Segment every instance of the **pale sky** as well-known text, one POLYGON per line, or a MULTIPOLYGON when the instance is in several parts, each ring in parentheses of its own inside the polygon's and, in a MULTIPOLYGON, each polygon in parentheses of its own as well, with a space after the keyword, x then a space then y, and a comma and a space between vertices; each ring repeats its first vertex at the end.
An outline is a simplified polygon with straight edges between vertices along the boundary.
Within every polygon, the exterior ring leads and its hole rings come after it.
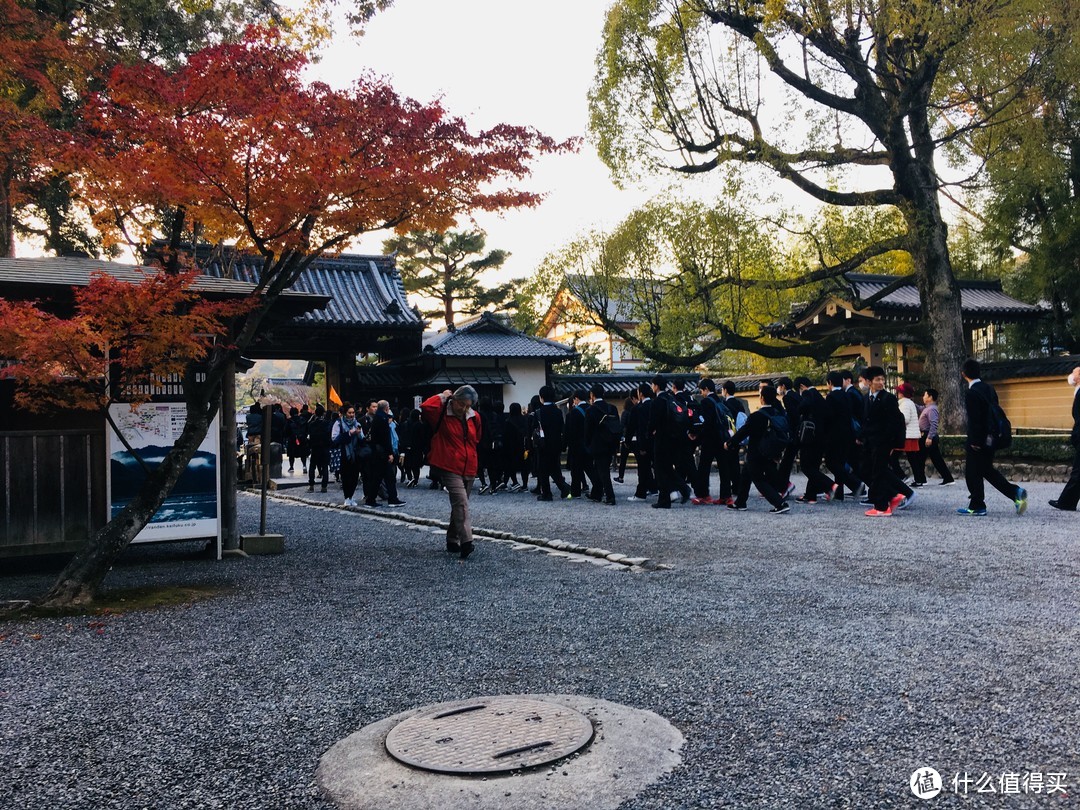
MULTIPOLYGON (((398 92, 424 102, 441 97, 450 113, 463 117, 475 131, 501 122, 531 126, 557 139, 586 135, 588 114, 586 96, 594 75, 594 58, 600 46, 605 11, 611 0, 554 0, 528 4, 510 0, 395 0, 395 6, 373 18, 364 37, 357 40, 341 32, 312 73, 335 86, 345 86, 365 68, 389 78, 398 92)), ((502 248, 513 253, 505 267, 507 277, 529 276, 545 256, 590 227, 611 227, 656 191, 618 190, 587 140, 578 154, 541 158, 524 187, 548 195, 538 208, 478 217, 479 224, 488 234, 488 248, 502 248)), ((384 235, 368 236, 359 246, 365 252, 380 252, 384 235)))

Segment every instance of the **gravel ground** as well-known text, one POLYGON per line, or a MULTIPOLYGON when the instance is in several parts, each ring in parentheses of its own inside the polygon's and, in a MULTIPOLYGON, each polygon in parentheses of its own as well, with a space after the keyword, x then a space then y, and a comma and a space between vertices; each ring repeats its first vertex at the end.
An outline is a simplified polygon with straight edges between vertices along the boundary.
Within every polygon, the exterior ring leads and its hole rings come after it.
MULTIPOLYGON (((891 519, 868 519, 854 503, 794 507, 789 515, 771 516, 755 496, 747 513, 689 505, 666 511, 624 501, 632 488, 617 485, 617 508, 582 501, 538 503, 526 493, 474 497, 474 526, 601 547, 673 566, 658 572, 614 570, 483 541, 465 564, 441 551, 442 537, 426 528, 372 521, 355 511, 278 501, 269 506, 269 528, 287 535, 286 555, 215 562, 199 559, 193 544, 131 548, 109 578, 110 588, 155 584, 217 584, 224 595, 185 607, 91 619, 34 620, 0 625, 0 808, 327 808, 312 782, 319 758, 331 745, 364 725, 415 706, 487 694, 547 692, 586 695, 656 711, 686 735, 682 766, 623 806, 629 808, 754 807, 915 807, 908 776, 919 766, 934 766, 946 780, 938 807, 1076 807, 1071 795, 975 793, 977 779, 1030 772, 1080 795, 1080 689, 1075 652, 1080 640, 1076 517, 1045 506, 1061 486, 1031 483, 1032 507, 1022 519, 997 493, 989 492, 990 517, 962 518, 951 513, 966 500, 963 485, 942 489, 931 483, 907 511, 891 519), (971 778, 967 796, 953 793, 956 773, 971 778)), ((0 601, 42 592, 54 575, 46 570, 0 574, 0 601)), ((445 493, 403 489, 407 515, 446 518, 445 493)), ((240 496, 242 530, 257 530, 258 500, 240 496)), ((304 499, 337 503, 339 496, 287 491, 304 499)))

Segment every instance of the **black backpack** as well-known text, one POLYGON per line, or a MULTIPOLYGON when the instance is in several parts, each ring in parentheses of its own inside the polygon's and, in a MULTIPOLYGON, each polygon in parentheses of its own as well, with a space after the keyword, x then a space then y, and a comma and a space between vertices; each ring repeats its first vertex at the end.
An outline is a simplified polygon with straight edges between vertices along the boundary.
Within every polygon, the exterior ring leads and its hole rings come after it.
POLYGON ((778 460, 792 443, 793 439, 787 416, 781 413, 764 412, 767 418, 766 430, 758 446, 758 450, 761 455, 770 460, 778 460))
POLYGON ((1011 448, 1012 438, 1012 426, 1010 421, 999 403, 988 396, 984 396, 988 406, 987 433, 986 446, 995 450, 1001 450, 1011 448))
POLYGON ((675 397, 665 398, 667 405, 667 414, 666 429, 668 437, 674 439, 686 438, 693 425, 694 417, 692 406, 679 401, 675 397))
POLYGON ((618 411, 614 406, 609 406, 609 410, 600 419, 598 427, 598 434, 600 442, 608 447, 617 445, 622 437, 623 429, 618 411))

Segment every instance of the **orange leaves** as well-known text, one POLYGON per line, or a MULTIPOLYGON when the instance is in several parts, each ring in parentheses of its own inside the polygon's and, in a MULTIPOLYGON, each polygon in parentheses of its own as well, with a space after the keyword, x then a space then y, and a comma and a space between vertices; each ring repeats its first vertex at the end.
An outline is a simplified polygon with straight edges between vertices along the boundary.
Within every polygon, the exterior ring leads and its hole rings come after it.
POLYGON ((0 301, 0 345, 15 362, 0 370, 0 374, 17 379, 17 404, 33 411, 58 406, 81 409, 103 409, 115 390, 123 391, 125 401, 144 402, 167 376, 182 374, 189 363, 203 358, 213 341, 227 336, 227 320, 250 309, 257 301, 214 302, 203 300, 190 290, 198 273, 181 274, 147 273, 138 285, 120 281, 103 273, 96 273, 88 286, 76 291, 75 314, 70 318, 58 318, 29 303, 0 301))
POLYGON ((536 155, 572 148, 525 128, 504 126, 475 134, 436 103, 427 105, 399 97, 385 81, 366 75, 345 92, 301 80, 306 57, 284 45, 274 31, 252 28, 243 41, 206 48, 171 75, 149 64, 114 68, 105 91, 93 99, 86 112, 87 127, 78 149, 84 193, 101 213, 99 227, 116 230, 116 217, 145 221, 153 208, 184 206, 191 221, 200 223, 209 241, 236 241, 277 256, 292 249, 311 254, 337 247, 356 234, 409 222, 409 227, 446 228, 464 211, 534 204, 539 195, 497 185, 523 179, 536 155))

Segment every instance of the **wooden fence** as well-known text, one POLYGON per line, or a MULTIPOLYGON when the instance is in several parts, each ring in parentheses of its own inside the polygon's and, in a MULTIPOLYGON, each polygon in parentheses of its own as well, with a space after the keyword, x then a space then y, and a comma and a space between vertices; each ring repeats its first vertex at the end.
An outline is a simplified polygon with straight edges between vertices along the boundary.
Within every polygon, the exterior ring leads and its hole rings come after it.
POLYGON ((106 522, 107 499, 106 493, 105 439, 103 431, 79 430, 46 430, 21 432, 0 432, 0 483, 4 487, 0 499, 0 558, 32 554, 62 553, 76 550, 106 522))

